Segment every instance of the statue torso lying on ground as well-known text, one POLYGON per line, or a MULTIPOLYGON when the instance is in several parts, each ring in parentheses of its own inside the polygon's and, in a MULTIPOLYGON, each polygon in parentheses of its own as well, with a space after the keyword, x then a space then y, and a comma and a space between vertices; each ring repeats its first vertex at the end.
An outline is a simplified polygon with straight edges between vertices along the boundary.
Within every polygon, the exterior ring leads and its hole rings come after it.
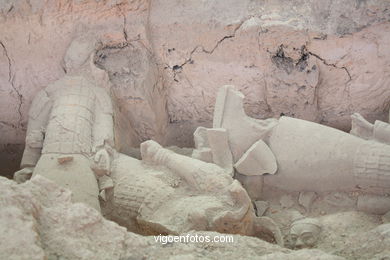
POLYGON ((154 141, 148 141, 141 144, 142 161, 120 154, 113 160, 112 177, 114 181, 114 189, 107 191, 107 198, 102 212, 130 229, 146 234, 177 234, 190 230, 213 230, 225 233, 251 234, 254 230, 254 211, 247 193, 237 181, 235 181, 220 168, 216 165, 202 162, 173 152, 163 148, 154 141))
POLYGON ((252 199, 261 199, 264 188, 277 188, 288 192, 295 191, 312 191, 317 192, 340 191, 356 191, 375 194, 380 196, 359 196, 357 206, 364 210, 379 214, 390 210, 390 198, 381 196, 390 193, 390 145, 387 144, 390 139, 390 125, 386 123, 377 121, 373 126, 356 114, 352 116, 353 124, 352 135, 326 126, 303 120, 283 116, 279 119, 256 120, 247 116, 243 108, 243 95, 231 86, 224 86, 219 91, 216 104, 212 129, 198 128, 195 134, 196 149, 193 153, 193 157, 206 161, 213 161, 227 169, 234 167, 236 171, 236 178, 242 182, 252 199), (225 131, 226 136, 223 142, 218 147, 229 147, 224 152, 231 154, 223 156, 223 163, 218 157, 216 161, 214 157, 215 141, 207 133, 214 130, 225 131))

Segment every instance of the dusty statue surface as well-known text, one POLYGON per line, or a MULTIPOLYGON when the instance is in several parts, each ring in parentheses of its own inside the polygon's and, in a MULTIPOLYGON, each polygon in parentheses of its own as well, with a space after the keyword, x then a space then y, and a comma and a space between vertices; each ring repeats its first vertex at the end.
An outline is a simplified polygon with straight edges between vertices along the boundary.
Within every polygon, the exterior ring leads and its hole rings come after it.
MULTIPOLYGON (((37 175, 23 184, 19 184, 0 176, 0 185, 2 192, 0 219, 0 235, 2 239, 7 239, 8 243, 0 243, 0 259, 38 259, 131 259, 136 258, 159 259, 194 259, 198 258, 209 259, 222 259, 253 258, 264 259, 275 258, 310 259, 314 256, 320 259, 343 259, 343 258, 326 254, 318 250, 308 250, 294 251, 274 245, 258 239, 244 236, 233 235, 235 243, 173 243, 168 246, 156 242, 153 237, 148 237, 128 232, 125 228, 103 218, 99 212, 83 203, 71 203, 71 192, 41 176, 37 175)), ((200 232, 196 234, 213 236, 220 234, 212 232, 200 232)), ((196 235, 193 232, 188 234, 196 235)))
POLYGON ((27 1, 0 1, 0 155, 1 175, 10 176, 14 173, 14 181, 0 177, 0 255, 0 259, 227 259, 386 259, 390 254, 390 126, 388 122, 390 98, 389 77, 390 2, 381 0, 267 1, 130 0, 106 1, 85 0, 27 1), (234 243, 157 243, 151 235, 179 235, 183 234, 232 235, 234 243), (20 171, 15 165, 21 158, 20 171))
MULTIPOLYGON (((258 120, 248 117, 245 113, 243 107, 243 95, 231 86, 224 86, 220 90, 217 98, 214 115, 213 129, 225 129, 227 134, 221 145, 230 147, 231 155, 225 158, 225 167, 235 168, 237 177, 244 185, 252 199, 261 199, 264 190, 275 188, 286 191, 295 192, 303 191, 316 192, 338 191, 363 193, 357 200, 357 207, 368 212, 381 214, 390 211, 390 202, 388 195, 390 188, 390 175, 389 171, 390 159, 390 147, 388 141, 390 137, 390 124, 380 121, 371 124, 358 114, 353 114, 353 127, 350 134, 329 127, 298 119, 283 116, 279 119, 258 120)), ((196 148, 192 156, 207 161, 215 160, 212 152, 213 148, 208 142, 196 142, 196 148)), ((213 130, 200 128, 195 133, 195 139, 202 137, 200 130, 209 131, 213 130)), ((209 141, 211 136, 206 136, 209 141)))
MULTIPOLYGON (((355 135, 350 134, 318 124, 298 119, 283 116, 279 119, 258 120, 248 117, 245 113, 243 107, 243 95, 231 86, 225 86, 220 89, 217 100, 213 126, 217 128, 225 128, 228 134, 228 141, 233 159, 232 163, 242 178, 251 180, 252 186, 258 182, 258 186, 270 186, 289 191, 350 191, 359 190, 379 194, 385 194, 389 192, 390 186, 390 174, 388 170, 390 163, 390 147, 386 141, 390 136, 390 124, 378 121, 373 125, 368 124, 366 132, 372 132, 362 137, 363 128, 362 124, 367 122, 361 117, 357 119, 357 115, 353 115, 354 125, 352 131, 355 135), (263 177, 257 177, 266 173, 270 174, 263 177)), ((261 194, 261 187, 257 192, 261 194)))
MULTIPOLYGON (((238 234, 258 237, 288 248, 297 249, 318 247, 326 251, 330 240, 325 238, 327 225, 333 225, 321 219, 306 217, 297 211, 286 211, 296 203, 291 197, 282 197, 280 201, 282 208, 272 212, 280 211, 279 215, 266 211, 270 204, 252 203, 268 196, 269 190, 274 188, 286 192, 306 192, 299 195, 299 201, 309 214, 318 192, 358 192, 351 208, 378 215, 384 215, 390 212, 390 201, 386 194, 389 190, 389 177, 386 166, 388 124, 378 121, 372 125, 358 114, 353 115, 353 128, 350 134, 314 123, 287 117, 263 120, 252 119, 245 114, 242 104, 244 96, 231 86, 224 86, 219 90, 214 118, 214 128, 199 128, 194 133, 196 148, 192 153, 192 158, 164 148, 154 141, 142 142, 140 149, 142 161, 117 152, 115 148, 114 110, 110 95, 104 87, 97 86, 92 79, 97 75, 105 75, 92 63, 86 62, 82 67, 82 76, 68 76, 52 84, 36 97, 31 108, 26 147, 21 165, 23 169, 15 173, 15 180, 21 183, 32 177, 35 182, 43 181, 43 176, 72 191, 72 202, 80 202, 94 208, 104 216, 134 232, 146 235, 171 234, 177 235, 193 230, 238 234), (243 185, 232 177, 238 178, 243 185)), ((388 224, 375 230, 385 237, 376 246, 383 248, 387 240, 388 224)), ((351 253, 345 247, 340 247, 342 257, 351 253)), ((381 223, 373 220, 372 228, 381 223)))
POLYGON ((23 145, 27 124, 29 107, 33 98, 43 87, 67 74, 64 64, 64 55, 70 45, 86 47, 93 45, 97 35, 110 35, 118 44, 114 49, 110 41, 104 42, 101 54, 107 59, 99 59, 100 67, 108 72, 124 116, 129 120, 133 120, 138 116, 144 116, 144 121, 132 127, 139 142, 152 138, 160 138, 166 126, 170 130, 165 140, 169 145, 192 146, 192 133, 198 125, 210 127, 212 120, 216 93, 219 87, 226 84, 233 84, 248 97, 244 106, 250 116, 264 118, 277 116, 281 114, 318 122, 346 130, 351 126, 350 114, 357 111, 370 120, 379 119, 384 121, 387 116, 389 90, 388 86, 390 55, 387 50, 390 35, 389 18, 390 2, 381 0, 272 1, 230 0, 203 1, 189 0, 179 5, 176 0, 158 0, 78 1, 58 0, 49 2, 8 0, 0 2, 0 89, 8 94, 0 96, 0 127, 3 133, 0 137, 0 144, 23 145), (80 38, 84 39, 77 44, 71 43, 80 38))
POLYGON ((110 95, 105 86, 96 82, 106 74, 93 63, 96 53, 92 52, 90 58, 74 67, 78 57, 68 56, 69 71, 74 70, 74 75, 66 76, 50 85, 39 93, 33 101, 31 108, 26 140, 26 146, 21 164, 21 170, 15 173, 14 179, 20 183, 34 176, 43 176, 72 191, 72 202, 82 202, 102 212, 106 217, 114 220, 131 230, 144 234, 178 234, 192 230, 211 230, 221 232, 257 236, 283 244, 279 229, 273 221, 267 217, 256 217, 251 200, 245 190, 238 181, 232 178, 232 173, 215 164, 205 162, 167 150, 154 141, 148 141, 141 144, 142 161, 117 152, 115 147, 114 108, 110 95))

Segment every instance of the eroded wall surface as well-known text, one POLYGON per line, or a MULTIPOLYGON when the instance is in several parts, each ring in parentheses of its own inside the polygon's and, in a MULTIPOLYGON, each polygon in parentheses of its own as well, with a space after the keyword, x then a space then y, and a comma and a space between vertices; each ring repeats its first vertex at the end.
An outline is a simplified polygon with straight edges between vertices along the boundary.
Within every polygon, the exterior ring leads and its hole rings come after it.
POLYGON ((152 1, 150 19, 152 40, 154 48, 167 72, 169 85, 168 108, 171 122, 181 126, 202 124, 206 125, 210 122, 217 89, 223 84, 233 84, 246 95, 246 111, 250 116, 258 118, 276 117, 282 114, 290 116, 319 122, 345 130, 350 128, 350 113, 359 112, 371 120, 377 119, 386 120, 390 101, 389 48, 390 39, 389 12, 390 1, 357 1, 353 0, 303 1, 167 1, 152 1))
MULTIPOLYGON (((286 115, 318 122, 345 130, 350 128, 350 113, 359 112, 371 121, 378 119, 387 121, 390 99, 390 2, 381 0, 288 0, 241 1, 225 0, 202 1, 196 0, 140 0, 96 1, 58 0, 54 1, 32 0, 2 0, 0 6, 0 143, 8 146, 24 144, 28 109, 35 94, 49 83, 59 79, 67 73, 64 57, 69 47, 73 44, 79 44, 81 50, 99 48, 97 66, 106 70, 112 83, 112 94, 116 104, 118 117, 129 125, 122 125, 119 132, 123 142, 136 146, 139 142, 151 138, 168 145, 192 146, 192 132, 199 125, 210 126, 216 94, 219 87, 226 84, 234 85, 247 96, 245 106, 248 115, 257 118, 276 117, 286 115)), ((17 161, 19 155, 16 151, 12 160, 17 161)))

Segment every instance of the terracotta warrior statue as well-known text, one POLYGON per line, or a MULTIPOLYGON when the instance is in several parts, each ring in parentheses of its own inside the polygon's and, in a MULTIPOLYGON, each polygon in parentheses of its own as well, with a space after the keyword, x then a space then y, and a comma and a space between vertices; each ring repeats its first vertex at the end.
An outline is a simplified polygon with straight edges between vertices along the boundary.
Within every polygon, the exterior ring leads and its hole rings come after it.
POLYGON ((15 179, 20 183, 32 175, 41 175, 73 191, 72 199, 76 202, 83 202, 99 210, 107 217, 136 232, 146 234, 178 234, 191 230, 210 230, 228 233, 259 236, 271 241, 282 242, 278 229, 271 219, 265 217, 257 218, 248 194, 238 181, 233 179, 230 174, 216 164, 205 162, 175 153, 162 147, 154 141, 148 141, 141 144, 142 161, 116 152, 114 146, 112 103, 106 90, 96 87, 84 77, 67 76, 52 84, 38 94, 32 103, 26 141, 26 146, 21 164, 23 169, 15 174, 15 179), (101 204, 98 197, 100 192, 101 204))
MULTIPOLYGON (((26 140, 26 145, 21 164, 22 170, 15 173, 14 178, 17 182, 22 182, 34 175, 41 175, 72 191, 72 201, 88 204, 101 212, 105 216, 134 231, 145 234, 178 234, 192 230, 207 230, 238 234, 257 236, 283 244, 280 231, 272 220, 266 217, 256 217, 252 203, 246 191, 237 180, 232 179, 232 172, 213 163, 209 163, 175 153, 163 148, 154 141, 148 141, 141 144, 142 161, 117 152, 115 148, 113 116, 113 105, 107 88, 98 86, 95 76, 104 73, 94 66, 92 57, 81 68, 53 83, 38 93, 31 104, 26 140)), ((219 132, 209 134, 215 137, 215 141, 219 142, 219 132)), ((223 154, 221 148, 215 147, 214 152, 223 154)))
MULTIPOLYGON (((258 120, 248 117, 245 113, 243 107, 243 94, 235 90, 233 86, 224 86, 219 91, 214 112, 213 129, 222 129, 227 132, 227 141, 231 158, 225 156, 224 164, 234 166, 237 178, 241 181, 251 197, 255 199, 261 198, 263 187, 273 187, 288 191, 360 191, 382 195, 390 192, 390 128, 390 124, 378 121, 373 125, 367 122, 358 114, 353 115, 353 125, 352 134, 311 122, 284 116, 279 119, 258 120)), ((209 143, 195 141, 196 149, 192 156, 208 161, 214 161, 213 147, 209 143)), ((207 135, 202 138, 201 131, 197 130, 195 134, 195 139, 207 139, 207 135)), ((205 132, 213 130, 206 128, 205 132)))
POLYGON ((104 215, 129 229, 142 234, 178 234, 191 230, 211 230, 223 233, 230 233, 255 236, 281 244, 283 243, 279 229, 269 217, 256 217, 250 198, 245 190, 238 181, 233 179, 224 169, 212 163, 208 163, 178 154, 162 147, 154 141, 147 141, 141 144, 142 161, 119 153, 114 156, 111 174, 114 184, 113 188, 106 191, 105 199, 102 203, 102 210, 104 215))
POLYGON ((85 202, 100 211, 98 196, 99 192, 98 185, 96 178, 109 172, 109 152, 113 146, 113 114, 111 100, 105 89, 97 87, 89 80, 81 76, 65 76, 38 93, 34 99, 30 108, 25 150, 21 163, 22 170, 15 174, 15 180, 21 182, 33 174, 39 174, 48 178, 67 188, 72 189, 74 201, 79 202, 85 202))

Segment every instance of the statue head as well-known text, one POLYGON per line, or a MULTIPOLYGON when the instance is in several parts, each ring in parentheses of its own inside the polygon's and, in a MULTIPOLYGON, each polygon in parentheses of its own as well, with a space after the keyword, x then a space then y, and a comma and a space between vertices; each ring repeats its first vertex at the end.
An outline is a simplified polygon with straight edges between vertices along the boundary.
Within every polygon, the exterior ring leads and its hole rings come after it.
POLYGON ((290 232, 291 246, 294 248, 307 248, 315 246, 317 242, 322 228, 318 220, 311 218, 304 218, 293 222, 291 225, 290 232))
POLYGON ((73 72, 81 68, 89 59, 91 55, 95 50, 96 41, 95 37, 87 35, 83 35, 74 39, 70 44, 65 54, 64 59, 64 67, 67 72, 73 72))

